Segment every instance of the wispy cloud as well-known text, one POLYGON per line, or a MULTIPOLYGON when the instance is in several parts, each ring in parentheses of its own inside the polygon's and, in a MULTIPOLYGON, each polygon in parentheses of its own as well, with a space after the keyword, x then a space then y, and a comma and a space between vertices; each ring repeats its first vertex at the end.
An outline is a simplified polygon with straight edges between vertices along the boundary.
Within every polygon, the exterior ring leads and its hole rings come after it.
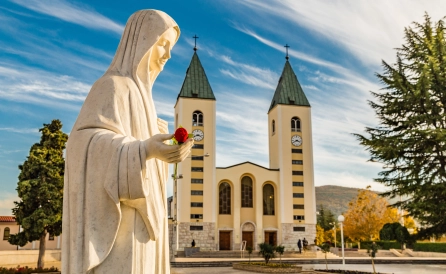
MULTIPOLYGON (((356 172, 340 171, 342 172, 336 171, 333 172, 329 171, 322 171, 315 174, 316 180, 324 183, 320 185, 334 185, 347 187, 360 188, 364 188, 370 184, 372 190, 376 191, 383 192, 387 190, 383 185, 375 182, 368 176, 361 176, 356 172)), ((345 202, 348 203, 348 201, 345 202)))
MULTIPOLYGON (((358 86, 356 83, 366 84, 370 86, 372 83, 367 78, 360 74, 352 70, 335 63, 326 61, 322 59, 297 51, 293 50, 289 50, 289 55, 299 59, 306 62, 328 69, 333 74, 339 77, 329 76, 319 72, 318 73, 320 77, 314 80, 322 79, 325 81, 339 82, 343 82, 352 85, 358 86)), ((265 38, 246 28, 235 25, 236 29, 253 37, 264 44, 279 51, 283 51, 283 46, 280 45, 265 38)))
POLYGON ((88 93, 90 88, 89 84, 83 83, 69 76, 56 74, 32 68, 21 67, 23 68, 8 67, 4 64, 0 63, 0 98, 13 101, 36 103, 43 103, 57 107, 66 107, 63 105, 53 104, 57 101, 68 103, 75 102, 79 103, 83 101, 88 93))
MULTIPOLYGON (((345 71, 343 67, 337 64, 320 59, 302 52, 291 49, 289 49, 289 55, 304 61, 317 65, 329 68, 333 70, 340 71, 338 70, 345 71)), ((283 51, 283 46, 276 43, 259 35, 253 31, 244 27, 239 26, 235 24, 234 27, 238 30, 256 39, 262 43, 271 47, 279 51, 283 51)))
POLYGON ((267 166, 268 162, 268 128, 266 111, 269 105, 269 101, 259 98, 253 96, 243 95, 243 92, 238 92, 235 90, 230 93, 220 93, 217 108, 217 152, 218 156, 217 161, 217 166, 226 166, 235 164, 246 161, 250 161, 262 165, 267 166))
POLYGON ((33 11, 51 16, 65 21, 83 26, 92 29, 107 30, 118 34, 122 33, 124 26, 104 16, 99 13, 84 6, 84 7, 77 6, 63 0, 48 0, 44 1, 34 0, 11 0, 15 3, 33 11))
POLYGON ((262 88, 270 89, 274 89, 279 77, 276 73, 266 68, 260 68, 256 66, 238 62, 234 61, 228 56, 222 55, 219 59, 231 67, 228 69, 220 69, 221 73, 246 84, 262 88))
POLYGON ((365 64, 377 67, 382 58, 390 62, 394 61, 394 48, 400 46, 403 41, 403 29, 415 21, 421 21, 426 11, 435 19, 443 18, 446 7, 446 1, 418 1, 414 0, 376 1, 361 1, 349 0, 340 2, 336 1, 302 1, 290 0, 276 1, 274 5, 263 1, 247 0, 239 3, 262 13, 275 16, 297 26, 302 26, 318 35, 328 39, 335 45, 348 51, 365 64))
POLYGON ((5 54, 5 58, 2 61, 7 64, 21 62, 16 60, 24 59, 29 61, 19 66, 29 66, 36 63, 39 67, 49 69, 53 71, 62 69, 68 74, 76 75, 85 78, 90 79, 96 75, 98 76, 105 71, 113 56, 112 54, 79 42, 60 38, 57 33, 50 35, 46 33, 54 31, 51 29, 35 29, 31 24, 8 15, 2 15, 0 12, 0 31, 7 36, 0 40, 0 47, 5 54))
MULTIPOLYGON (((0 131, 4 131, 8 132, 19 133, 27 134, 31 133, 35 134, 39 134, 39 130, 38 129, 28 128, 20 128, 4 127, 0 127, 0 131)), ((9 153, 20 151, 22 150, 15 150, 13 151, 6 151, 9 153)), ((2 153, 6 153, 5 151, 1 151, 2 153)))

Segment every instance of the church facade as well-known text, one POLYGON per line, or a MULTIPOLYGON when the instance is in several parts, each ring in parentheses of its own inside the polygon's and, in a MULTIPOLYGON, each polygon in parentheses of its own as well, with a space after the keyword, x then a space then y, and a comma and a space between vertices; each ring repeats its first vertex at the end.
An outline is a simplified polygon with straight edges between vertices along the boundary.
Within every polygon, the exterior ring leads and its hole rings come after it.
POLYGON ((316 237, 316 212, 313 163, 311 117, 311 107, 287 58, 270 106, 268 113, 268 129, 269 149, 269 168, 248 162, 226 167, 216 167, 216 98, 195 49, 193 56, 176 103, 174 116, 175 128, 182 125, 194 134, 195 143, 190 157, 178 165, 178 178, 174 178, 174 190, 171 208, 173 250, 181 250, 191 246, 192 239, 203 250, 240 250, 243 246, 250 246, 257 251, 259 243, 267 242, 274 245, 284 245, 287 251, 296 250, 298 239, 306 238, 311 245, 316 237))

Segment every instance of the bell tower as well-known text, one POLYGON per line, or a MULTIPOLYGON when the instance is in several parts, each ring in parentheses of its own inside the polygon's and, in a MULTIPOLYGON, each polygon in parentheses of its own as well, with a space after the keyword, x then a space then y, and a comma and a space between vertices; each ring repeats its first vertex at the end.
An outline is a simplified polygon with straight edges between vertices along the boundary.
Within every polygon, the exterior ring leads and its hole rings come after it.
MULTIPOLYGON (((202 246, 206 244, 214 246, 214 238, 216 217, 214 208, 218 207, 215 188, 216 152, 216 99, 213 92, 197 53, 197 48, 195 43, 194 52, 174 108, 175 129, 181 126, 187 129, 189 133, 194 133, 194 144, 190 157, 178 165, 178 176, 182 175, 182 178, 174 178, 174 191, 172 216, 178 223, 177 227, 179 235, 178 249, 182 251, 184 247, 190 246, 193 239, 202 246)), ((195 36, 195 41, 199 37, 195 36)))
POLYGON ((279 169, 280 184, 278 193, 279 197, 280 221, 282 228, 282 237, 288 236, 286 231, 302 232, 299 237, 312 237, 307 239, 313 240, 316 234, 316 207, 314 181, 312 141, 311 106, 290 64, 288 54, 288 45, 286 45, 287 50, 286 61, 268 112, 269 164, 271 169, 279 169))

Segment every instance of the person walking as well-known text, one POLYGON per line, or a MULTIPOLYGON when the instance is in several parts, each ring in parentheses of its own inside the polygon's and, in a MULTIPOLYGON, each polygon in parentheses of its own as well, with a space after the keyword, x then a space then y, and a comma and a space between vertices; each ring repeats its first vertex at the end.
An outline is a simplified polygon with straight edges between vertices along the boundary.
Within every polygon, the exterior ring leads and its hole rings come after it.
POLYGON ((304 236, 303 242, 302 240, 303 245, 303 249, 305 253, 306 252, 308 248, 308 242, 304 236))
POLYGON ((299 249, 299 253, 302 253, 302 241, 299 239, 297 243, 298 249, 299 249))

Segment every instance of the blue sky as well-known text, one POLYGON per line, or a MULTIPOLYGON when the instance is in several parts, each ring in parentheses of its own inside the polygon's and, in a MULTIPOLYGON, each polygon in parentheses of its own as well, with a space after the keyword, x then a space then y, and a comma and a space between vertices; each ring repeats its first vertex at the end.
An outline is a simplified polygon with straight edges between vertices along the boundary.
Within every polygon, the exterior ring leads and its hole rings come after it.
POLYGON ((383 190, 382 186, 372 181, 381 168, 380 164, 367 162, 368 154, 350 133, 364 133, 364 127, 378 125, 374 113, 367 103, 371 97, 369 91, 378 91, 382 87, 373 74, 381 71, 381 58, 392 64, 395 60, 395 48, 403 44, 403 31, 412 21, 422 22, 425 11, 436 21, 445 16, 446 1, 386 1, 301 1, 297 0, 271 1, 248 0, 244 1, 202 0, 149 1, 131 0, 124 1, 20 0, 4 0, 0 5, 0 215, 10 215, 16 195, 18 167, 26 158, 32 144, 40 140, 38 128, 56 118, 63 122, 65 133, 70 132, 85 97, 94 81, 103 74, 113 57, 126 21, 133 12, 147 8, 165 11, 179 24, 182 33, 169 61, 154 86, 154 97, 159 117, 168 121, 173 131, 173 108, 193 52, 193 35, 198 34, 198 53, 217 99, 217 166, 227 166, 247 160, 268 167, 267 124, 267 112, 285 61, 284 44, 290 44, 290 62, 312 106, 315 182, 316 186, 329 184, 353 187, 372 185, 372 189, 383 190))

